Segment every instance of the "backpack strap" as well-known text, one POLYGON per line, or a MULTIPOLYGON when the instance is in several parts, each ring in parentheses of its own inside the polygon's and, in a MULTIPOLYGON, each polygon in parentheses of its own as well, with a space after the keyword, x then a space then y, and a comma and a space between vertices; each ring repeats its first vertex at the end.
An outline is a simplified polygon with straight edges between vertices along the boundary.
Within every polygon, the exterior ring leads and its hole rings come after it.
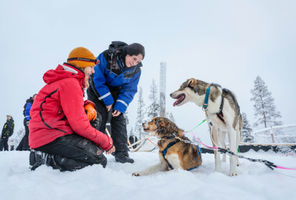
POLYGON ((120 74, 122 71, 125 65, 124 61, 123 60, 120 55, 123 47, 128 45, 124 42, 118 41, 112 41, 112 42, 109 46, 108 50, 106 52, 108 58, 107 59, 108 64, 107 68, 112 72, 116 74, 120 74), (121 67, 119 63, 119 61, 122 65, 121 67))

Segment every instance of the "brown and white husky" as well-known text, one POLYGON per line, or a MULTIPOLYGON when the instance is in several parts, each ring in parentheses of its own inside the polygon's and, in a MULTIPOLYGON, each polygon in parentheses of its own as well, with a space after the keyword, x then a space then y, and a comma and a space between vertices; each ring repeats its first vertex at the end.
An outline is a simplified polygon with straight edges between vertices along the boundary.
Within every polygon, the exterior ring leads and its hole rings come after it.
POLYGON ((191 143, 191 142, 183 133, 184 131, 178 128, 173 122, 166 118, 162 117, 154 117, 151 121, 147 123, 143 123, 143 127, 145 132, 154 132, 159 139, 158 144, 159 151, 160 163, 157 164, 142 171, 133 173, 132 176, 138 176, 149 175, 161 171, 167 171, 171 169, 179 169, 190 170, 198 167, 202 164, 202 160, 201 153, 199 147, 191 143))

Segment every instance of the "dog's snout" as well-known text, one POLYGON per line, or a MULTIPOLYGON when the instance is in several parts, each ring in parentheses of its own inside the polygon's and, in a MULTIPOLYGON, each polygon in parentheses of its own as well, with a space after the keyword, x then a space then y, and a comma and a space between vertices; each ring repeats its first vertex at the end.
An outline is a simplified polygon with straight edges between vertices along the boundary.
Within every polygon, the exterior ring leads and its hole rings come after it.
POLYGON ((173 97, 173 93, 172 94, 171 92, 170 97, 173 97))

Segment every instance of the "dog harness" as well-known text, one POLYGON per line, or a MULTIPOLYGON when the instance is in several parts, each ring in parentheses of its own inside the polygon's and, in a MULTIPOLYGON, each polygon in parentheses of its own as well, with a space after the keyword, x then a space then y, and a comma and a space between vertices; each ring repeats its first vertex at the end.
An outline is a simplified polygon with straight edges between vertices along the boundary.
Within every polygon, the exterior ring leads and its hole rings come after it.
MULTIPOLYGON (((172 141, 174 142, 170 142, 162 152, 161 150, 162 154, 162 155, 164 159, 168 165, 171 170, 175 169, 173 167, 168 161, 165 156, 166 156, 168 149, 177 143, 179 141, 172 141)), ((197 154, 199 161, 199 165, 201 161, 201 150, 199 146, 197 145, 195 145, 197 149, 197 154)), ((189 171, 190 171, 198 167, 199 166, 194 166, 196 167, 193 167, 189 169, 186 170, 189 171)))
MULTIPOLYGON (((221 102, 219 109, 219 112, 217 113, 216 114, 219 119, 225 124, 224 116, 222 110, 223 110, 224 102, 224 93, 225 95, 224 89, 222 89, 221 102)), ((215 84, 210 84, 206 91, 206 94, 203 106, 202 105, 203 109, 203 110, 207 110, 208 106, 209 95, 210 93, 210 88, 212 85, 216 85, 216 86, 220 87, 219 85, 215 84)))

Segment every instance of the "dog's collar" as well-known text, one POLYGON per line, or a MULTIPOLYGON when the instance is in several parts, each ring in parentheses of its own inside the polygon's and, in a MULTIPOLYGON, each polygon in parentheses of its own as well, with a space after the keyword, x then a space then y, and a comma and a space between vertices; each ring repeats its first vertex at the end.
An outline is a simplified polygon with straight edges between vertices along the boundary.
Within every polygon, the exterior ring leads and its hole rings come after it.
POLYGON ((207 110, 208 106, 209 97, 210 91, 210 89, 211 85, 209 85, 206 91, 206 93, 204 103, 202 107, 203 107, 203 110, 207 110))
POLYGON ((175 133, 174 131, 171 135, 167 136, 164 136, 159 139, 171 139, 176 138, 177 134, 176 130, 175 133))
POLYGON ((176 137, 176 135, 174 133, 173 135, 161 137, 161 139, 172 139, 176 137))

